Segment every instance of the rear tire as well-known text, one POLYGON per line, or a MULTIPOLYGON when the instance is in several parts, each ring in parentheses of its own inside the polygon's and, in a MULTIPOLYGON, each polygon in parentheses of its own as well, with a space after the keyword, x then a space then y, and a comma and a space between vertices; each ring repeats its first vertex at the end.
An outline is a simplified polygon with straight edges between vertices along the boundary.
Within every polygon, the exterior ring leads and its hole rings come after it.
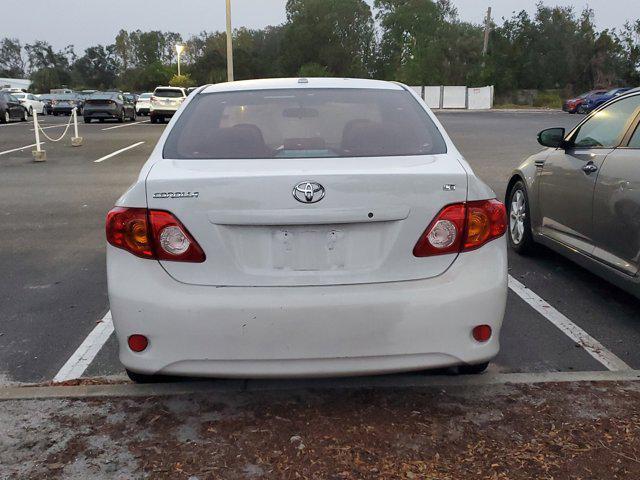
POLYGON ((92 119, 87 117, 84 117, 84 123, 86 123, 87 124, 92 122, 92 119))
POLYGON ((522 180, 518 180, 511 188, 508 194, 506 203, 508 220, 508 241, 511 248, 519 254, 524 255, 532 253, 535 246, 532 233, 529 201, 525 185, 522 180))
POLYGON ((464 375, 475 375, 483 373, 489 367, 489 362, 479 363, 481 364, 467 365, 462 365, 458 367, 459 374, 464 375))
POLYGON ((125 118, 125 113, 124 109, 123 109, 119 118, 117 119, 118 123, 124 123, 126 116, 125 118))
POLYGON ((22 122, 24 122, 28 121, 28 117, 29 115, 27 110, 25 109, 24 109, 22 118, 21 119, 22 122))
POLYGON ((33 107, 29 107, 28 115, 31 116, 33 116, 33 107))
POLYGON ((7 111, 3 112, 2 116, 0 116, 0 123, 4 124, 9 123, 10 119, 9 113, 10 112, 7 111))

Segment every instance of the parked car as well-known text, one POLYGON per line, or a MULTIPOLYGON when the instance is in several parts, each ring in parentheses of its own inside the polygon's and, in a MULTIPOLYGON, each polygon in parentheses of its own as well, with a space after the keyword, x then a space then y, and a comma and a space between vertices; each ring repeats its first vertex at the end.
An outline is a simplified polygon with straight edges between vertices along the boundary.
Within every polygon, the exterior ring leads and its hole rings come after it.
POLYGON ((578 113, 582 113, 584 114, 589 113, 614 98, 630 90, 632 88, 626 87, 622 88, 618 88, 612 89, 601 95, 596 96, 592 96, 586 99, 585 102, 578 107, 578 113))
POLYGON ((58 96, 54 94, 42 94, 39 96, 40 102, 41 100, 44 104, 44 108, 47 115, 51 115, 53 112, 53 108, 52 104, 53 100, 58 96))
POLYGON ((149 115, 150 109, 150 101, 153 93, 142 93, 138 98, 136 105, 136 110, 137 114, 142 115, 149 115))
POLYGON ((462 372, 480 373, 498 352, 500 330, 507 297, 506 207, 472 171, 425 103, 408 86, 373 80, 319 78, 258 80, 211 85, 189 96, 170 128, 161 138, 137 180, 118 201, 106 219, 108 288, 112 315, 120 348, 120 359, 135 381, 151 380, 155 374, 237 377, 352 375, 458 366, 462 372))
POLYGON ((27 111, 29 116, 33 116, 34 111, 42 115, 46 115, 45 103, 40 100, 34 95, 30 93, 12 93, 20 102, 24 106, 27 111))
POLYGON ((625 289, 640 298, 640 195, 640 89, 618 97, 588 117, 566 135, 563 128, 544 129, 538 136, 538 141, 547 148, 529 158, 515 170, 508 185, 506 201, 509 212, 509 243, 516 252, 525 254, 532 251, 535 243, 543 244, 575 261, 593 272, 625 289))
POLYGON ((601 96, 607 92, 607 90, 600 89, 596 89, 582 94, 574 98, 568 99, 564 102, 562 107, 563 111, 573 114, 578 112, 579 107, 589 98, 601 96))
POLYGON ((53 116, 62 115, 71 115, 74 108, 77 108, 77 115, 83 115, 84 101, 79 95, 74 93, 70 94, 56 94, 51 101, 51 112, 53 116))
POLYGON ((95 119, 103 123, 106 119, 115 119, 121 123, 128 119, 132 121, 136 121, 136 115, 135 106, 129 98, 121 93, 109 92, 99 92, 92 95, 86 99, 84 109, 84 123, 90 123, 95 119))
POLYGON ((8 123, 13 120, 27 121, 28 115, 26 108, 21 103, 18 98, 15 97, 15 94, 8 92, 0 92, 0 123, 8 123))
POLYGON ((182 104, 187 96, 185 88, 173 87, 156 87, 150 100, 150 115, 151 123, 160 123, 164 122, 166 118, 172 117, 182 104))

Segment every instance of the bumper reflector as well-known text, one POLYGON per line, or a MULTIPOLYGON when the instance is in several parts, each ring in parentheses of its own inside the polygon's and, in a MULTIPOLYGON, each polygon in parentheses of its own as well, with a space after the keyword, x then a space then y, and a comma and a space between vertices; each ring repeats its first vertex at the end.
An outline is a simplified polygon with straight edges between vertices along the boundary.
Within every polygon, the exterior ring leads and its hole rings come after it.
POLYGON ((130 349, 135 352, 141 352, 147 348, 148 344, 148 338, 143 335, 135 334, 128 337, 128 344, 130 349))

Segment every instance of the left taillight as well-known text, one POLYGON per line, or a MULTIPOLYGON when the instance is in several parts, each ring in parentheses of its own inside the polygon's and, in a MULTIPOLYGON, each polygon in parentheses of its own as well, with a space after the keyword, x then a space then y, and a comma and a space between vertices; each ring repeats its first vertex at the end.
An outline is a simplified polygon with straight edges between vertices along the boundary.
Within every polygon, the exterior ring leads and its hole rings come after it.
POLYGON ((166 211, 137 208, 115 207, 107 214, 106 225, 106 234, 107 240, 111 245, 125 250, 139 257, 150 259, 198 263, 204 262, 206 258, 204 252, 188 231, 174 215, 166 211))
POLYGON ((476 249, 490 241, 503 235, 507 229, 506 209, 503 203, 495 199, 452 204, 447 206, 442 209, 420 237, 413 250, 414 257, 423 257, 468 251, 476 249))

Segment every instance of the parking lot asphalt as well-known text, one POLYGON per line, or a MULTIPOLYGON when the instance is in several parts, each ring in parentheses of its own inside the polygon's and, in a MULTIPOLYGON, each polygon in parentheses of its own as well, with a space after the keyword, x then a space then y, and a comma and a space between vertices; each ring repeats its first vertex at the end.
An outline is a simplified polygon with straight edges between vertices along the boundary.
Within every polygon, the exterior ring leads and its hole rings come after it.
MULTIPOLYGON (((45 163, 33 163, 31 154, 34 135, 32 122, 0 125, 0 271, 4 274, 0 286, 0 383, 51 381, 109 310, 106 286, 104 235, 104 217, 115 201, 134 180, 164 128, 139 117, 139 123, 79 125, 84 146, 72 147, 69 135, 58 144, 42 138, 48 159, 45 163)), ((558 255, 542 248, 534 257, 520 257, 510 252, 510 275, 544 300, 546 306, 538 311, 514 292, 510 291, 501 344, 501 352, 489 368, 495 372, 592 371, 607 369, 604 365, 552 322, 554 315, 568 319, 610 354, 635 369, 640 369, 640 334, 639 301, 558 255)), ((442 112, 437 116, 478 175, 502 198, 511 170, 529 155, 541 149, 536 141, 536 133, 544 127, 574 125, 581 117, 555 112, 493 112, 442 112)), ((85 371, 84 376, 119 375, 124 372, 117 359, 117 347, 112 334, 85 371)), ((60 136, 69 117, 49 117, 42 118, 47 136, 60 136)))

